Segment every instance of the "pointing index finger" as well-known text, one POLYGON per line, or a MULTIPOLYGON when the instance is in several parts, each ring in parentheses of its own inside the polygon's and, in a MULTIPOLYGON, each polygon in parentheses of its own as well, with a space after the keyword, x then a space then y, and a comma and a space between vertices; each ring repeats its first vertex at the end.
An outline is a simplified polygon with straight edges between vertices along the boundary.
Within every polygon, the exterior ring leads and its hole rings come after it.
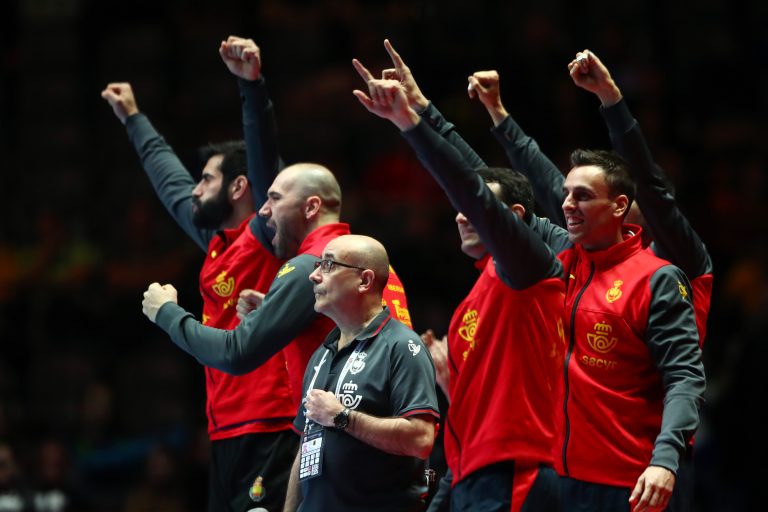
POLYGON ((367 82, 375 78, 373 76, 371 73, 360 61, 356 59, 352 59, 352 63, 354 67, 363 80, 367 82))
POLYGON ((404 68, 405 64, 401 57, 391 44, 388 39, 384 39, 384 45, 386 50, 390 56, 394 65, 397 69, 404 68))

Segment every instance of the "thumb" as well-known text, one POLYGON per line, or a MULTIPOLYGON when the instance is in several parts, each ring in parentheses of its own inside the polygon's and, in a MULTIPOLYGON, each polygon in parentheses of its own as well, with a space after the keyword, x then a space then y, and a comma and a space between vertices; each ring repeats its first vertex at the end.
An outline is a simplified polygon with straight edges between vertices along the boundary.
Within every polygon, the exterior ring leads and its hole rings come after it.
POLYGON ((479 86, 479 83, 475 77, 471 76, 469 77, 468 78, 468 83, 467 92, 470 98, 473 99, 477 96, 476 88, 479 86))

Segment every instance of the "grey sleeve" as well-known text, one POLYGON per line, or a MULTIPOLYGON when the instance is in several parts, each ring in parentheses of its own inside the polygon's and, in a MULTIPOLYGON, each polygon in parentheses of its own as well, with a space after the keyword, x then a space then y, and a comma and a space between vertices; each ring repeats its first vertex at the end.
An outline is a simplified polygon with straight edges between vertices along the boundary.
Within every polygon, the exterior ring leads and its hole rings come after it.
POLYGON ((617 152, 628 161, 631 174, 637 185, 637 201, 653 238, 652 248, 657 255, 671 262, 680 268, 692 279, 712 272, 712 260, 702 241, 685 216, 680 210, 668 184, 666 176, 655 162, 637 121, 633 117, 624 99, 609 108, 601 108, 600 111, 608 127, 612 143, 617 152))
POLYGON ((511 288, 519 290, 527 288, 544 279, 562 276, 562 266, 552 251, 543 241, 541 236, 533 232, 530 227, 493 194, 478 174, 466 164, 456 149, 434 132, 426 123, 420 122, 416 127, 402 134, 415 150, 420 160, 444 190, 455 209, 463 213, 473 225, 486 248, 493 257, 501 279, 511 288))
POLYGON ((492 132, 504 149, 514 169, 524 174, 529 180, 533 188, 536 207, 543 215, 559 226, 565 226, 565 219, 562 210, 564 177, 562 173, 555 165, 540 149, 537 142, 525 133, 512 117, 508 116, 500 125, 492 129, 492 132))
POLYGON ((674 472, 678 469, 680 455, 700 424, 699 412, 705 387, 705 377, 691 297, 691 288, 687 278, 680 269, 672 265, 667 265, 656 271, 650 280, 651 298, 646 339, 651 354, 661 375, 665 393, 661 431, 656 439, 650 464, 664 467, 674 472))
POLYGON ((128 136, 155 191, 162 203, 174 219, 193 241, 205 251, 215 231, 199 229, 193 224, 192 191, 196 184, 192 177, 172 149, 155 129, 144 114, 139 113, 126 118, 126 128, 128 136))
POLYGON ((420 115, 421 119, 429 124, 436 132, 457 149, 467 164, 474 169, 484 168, 488 166, 482 159, 463 138, 458 133, 454 124, 448 122, 440 111, 430 102, 428 106, 420 115))
MULTIPOLYGON (((242 119, 247 158, 248 174, 254 205, 257 212, 267 199, 267 192, 277 174, 285 165, 279 153, 276 123, 273 104, 268 95, 265 79, 263 75, 258 80, 252 81, 238 79, 242 107, 242 119)), ((250 228, 259 241, 268 249, 272 250, 271 242, 272 234, 266 226, 266 220, 257 214, 251 219, 250 228)))
POLYGON ((308 278, 314 267, 315 258, 309 255, 300 255, 286 262, 273 281, 261 307, 249 313, 234 330, 225 330, 204 326, 189 313, 175 303, 167 303, 160 308, 156 318, 157 325, 167 332, 176 345, 205 365, 233 375, 241 375, 254 370, 282 349, 309 325, 318 316, 314 309, 314 295, 312 285, 308 278))
POLYGON ((569 248, 573 247, 573 243, 569 239, 567 230, 560 226, 553 223, 547 218, 534 216, 530 223, 531 229, 540 236, 545 243, 557 254, 569 248))

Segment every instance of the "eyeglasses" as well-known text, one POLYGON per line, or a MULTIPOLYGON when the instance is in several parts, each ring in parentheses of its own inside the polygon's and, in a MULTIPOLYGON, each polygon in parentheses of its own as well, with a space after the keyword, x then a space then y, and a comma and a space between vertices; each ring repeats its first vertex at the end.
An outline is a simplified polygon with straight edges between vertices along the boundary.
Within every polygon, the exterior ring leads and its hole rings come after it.
POLYGON ((362 271, 367 269, 360 267, 343 263, 330 259, 323 259, 315 262, 314 268, 316 269, 320 266, 322 273, 330 273, 334 266, 338 266, 360 270, 362 271))

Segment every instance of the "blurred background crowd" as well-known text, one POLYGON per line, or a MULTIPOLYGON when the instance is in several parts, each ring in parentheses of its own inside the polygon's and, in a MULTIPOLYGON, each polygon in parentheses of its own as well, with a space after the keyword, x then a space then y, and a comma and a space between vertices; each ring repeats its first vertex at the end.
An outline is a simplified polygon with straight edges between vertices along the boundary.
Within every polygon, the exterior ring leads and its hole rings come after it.
POLYGON ((4 498, 7 489, 24 489, 37 511, 88 510, 204 510, 207 459, 203 373, 198 363, 180 351, 141 314, 141 297, 149 282, 174 283, 183 307, 200 311, 197 275, 204 256, 176 226, 155 197, 121 126, 98 93, 111 81, 131 81, 139 105, 192 171, 200 172, 195 149, 207 142, 241 138, 240 109, 236 82, 217 56, 219 42, 232 34, 253 38, 262 49, 263 69, 276 108, 282 154, 287 162, 318 161, 336 172, 344 192, 343 222, 384 242, 405 285, 415 330, 445 332, 451 311, 473 283, 475 268, 460 252, 452 208, 390 123, 372 117, 350 93, 363 85, 349 62, 355 56, 377 73, 389 64, 381 42, 389 37, 426 93, 490 165, 506 165, 506 157, 488 131, 492 124, 478 102, 467 99, 466 76, 480 69, 498 69, 506 108, 563 171, 573 147, 610 147, 595 97, 573 86, 565 68, 576 52, 589 47, 609 66, 644 131, 654 155, 673 181, 681 206, 713 254, 715 285, 704 356, 709 386, 696 451, 698 511, 754 510, 768 449, 764 439, 768 357, 768 231, 764 228, 768 187, 768 3, 757 1, 565 0, 461 2, 365 0, 137 1, 119 4, 80 0, 13 0, 0 3, 0 367, 0 511, 15 510, 4 498))

